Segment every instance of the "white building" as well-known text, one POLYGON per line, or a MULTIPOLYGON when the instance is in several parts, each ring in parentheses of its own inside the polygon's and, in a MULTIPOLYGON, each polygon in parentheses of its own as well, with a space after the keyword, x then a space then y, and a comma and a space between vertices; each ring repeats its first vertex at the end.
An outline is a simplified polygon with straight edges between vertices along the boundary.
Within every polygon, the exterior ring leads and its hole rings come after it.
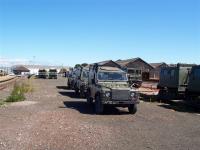
POLYGON ((25 65, 23 66, 30 70, 30 74, 33 74, 38 75, 38 71, 41 69, 44 69, 48 71, 51 69, 57 69, 58 74, 62 68, 64 68, 68 70, 69 70, 69 67, 61 66, 52 66, 38 65, 25 65))

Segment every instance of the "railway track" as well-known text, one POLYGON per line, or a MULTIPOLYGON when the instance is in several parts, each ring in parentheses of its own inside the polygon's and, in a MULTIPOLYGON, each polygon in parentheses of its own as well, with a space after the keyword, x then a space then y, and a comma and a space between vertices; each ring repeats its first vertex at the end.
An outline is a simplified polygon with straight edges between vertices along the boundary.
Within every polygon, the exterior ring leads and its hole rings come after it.
POLYGON ((4 89, 15 82, 18 78, 19 77, 15 77, 1 81, 0 82, 0 90, 3 90, 4 89))

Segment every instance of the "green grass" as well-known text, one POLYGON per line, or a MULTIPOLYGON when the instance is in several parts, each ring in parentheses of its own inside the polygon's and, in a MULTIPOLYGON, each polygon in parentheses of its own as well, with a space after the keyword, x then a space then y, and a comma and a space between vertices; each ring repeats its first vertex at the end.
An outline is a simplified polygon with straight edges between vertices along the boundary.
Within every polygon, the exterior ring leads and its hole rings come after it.
POLYGON ((24 89, 22 85, 16 84, 15 84, 12 92, 10 96, 8 98, 7 96, 6 102, 16 102, 25 100, 24 91, 24 89))
POLYGON ((5 102, 15 102, 24 101, 25 99, 25 93, 32 92, 33 92, 33 88, 31 83, 29 80, 28 82, 18 83, 15 84, 12 92, 10 96, 6 98, 5 102))

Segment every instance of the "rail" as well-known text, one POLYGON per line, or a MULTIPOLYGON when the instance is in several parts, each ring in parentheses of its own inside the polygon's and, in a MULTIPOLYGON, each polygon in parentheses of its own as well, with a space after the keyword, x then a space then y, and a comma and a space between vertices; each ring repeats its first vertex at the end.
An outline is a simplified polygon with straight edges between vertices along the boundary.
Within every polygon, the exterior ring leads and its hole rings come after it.
POLYGON ((11 84, 15 82, 15 81, 19 78, 15 76, 13 77, 2 79, 0 81, 0 90, 3 90, 4 89, 11 84))

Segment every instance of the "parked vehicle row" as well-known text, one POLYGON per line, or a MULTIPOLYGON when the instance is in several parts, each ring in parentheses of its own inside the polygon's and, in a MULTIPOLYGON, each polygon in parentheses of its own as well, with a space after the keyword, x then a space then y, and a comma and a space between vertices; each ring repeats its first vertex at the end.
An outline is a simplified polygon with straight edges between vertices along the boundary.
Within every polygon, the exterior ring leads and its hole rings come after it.
POLYGON ((137 89, 129 86, 128 77, 126 72, 117 67, 101 66, 97 64, 92 64, 94 65, 90 65, 90 67, 86 68, 77 68, 71 72, 70 76, 68 78, 68 87, 71 89, 75 90, 76 94, 81 96, 82 97, 86 97, 87 101, 88 104, 92 104, 94 101, 95 110, 97 114, 103 113, 105 104, 106 105, 111 105, 119 107, 128 107, 129 112, 133 114, 137 113, 137 105, 139 102, 139 95, 137 89))
POLYGON ((45 69, 40 69, 38 72, 38 78, 48 79, 46 78, 53 79, 57 79, 57 70, 55 69, 50 69, 48 73, 45 69))
POLYGON ((173 99, 181 97, 186 97, 184 98, 189 99, 200 96, 200 66, 196 65, 182 64, 177 64, 176 66, 172 67, 165 67, 161 69, 160 76, 160 80, 158 85, 158 89, 160 89, 159 96, 160 99, 173 99))

